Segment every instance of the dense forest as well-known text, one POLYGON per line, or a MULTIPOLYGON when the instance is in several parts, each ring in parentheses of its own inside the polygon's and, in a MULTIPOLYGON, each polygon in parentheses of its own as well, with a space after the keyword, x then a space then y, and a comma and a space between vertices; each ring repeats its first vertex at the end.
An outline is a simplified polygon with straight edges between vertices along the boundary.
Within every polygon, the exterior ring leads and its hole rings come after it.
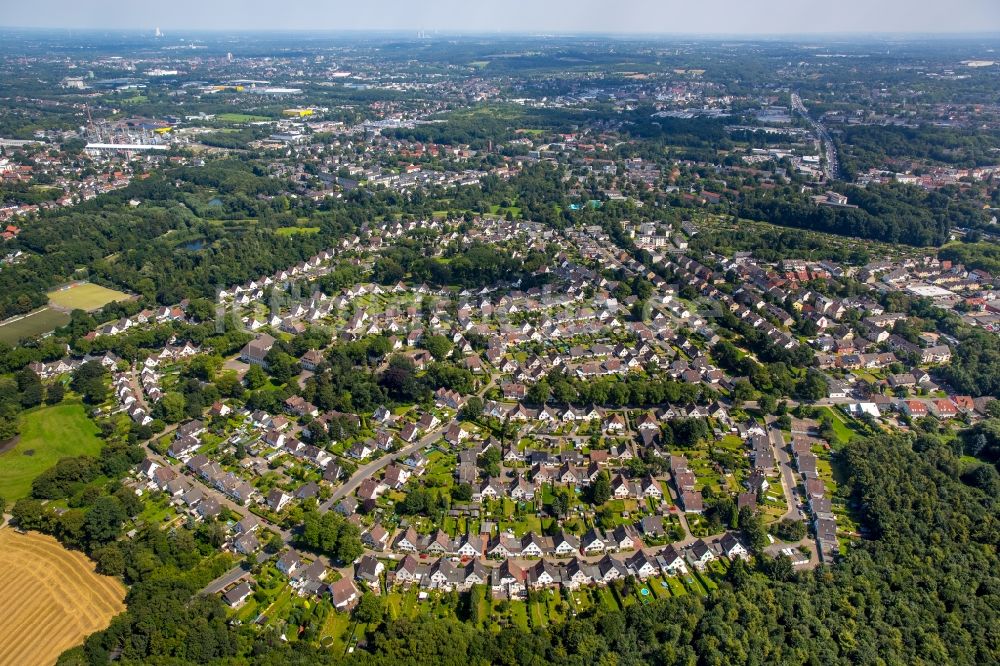
POLYGON ((954 244, 941 248, 938 255, 940 259, 963 263, 967 268, 984 270, 994 275, 1000 274, 1000 244, 995 242, 984 241, 954 244))
POLYGON ((1000 340, 996 334, 974 329, 963 337, 961 345, 957 347, 950 363, 942 369, 942 374, 957 391, 975 396, 989 396, 1000 397, 1000 340))
POLYGON ((971 167, 995 164, 996 151, 1000 144, 1000 133, 925 125, 914 127, 887 125, 848 125, 841 130, 838 145, 843 156, 843 166, 852 174, 873 168, 884 169, 898 160, 907 163, 912 160, 925 160, 955 167, 971 167))
POLYGON ((848 186, 840 188, 854 207, 817 206, 803 197, 794 197, 789 195, 753 194, 747 196, 738 208, 740 217, 770 222, 778 225, 916 246, 941 245, 949 239, 949 233, 953 226, 976 226, 982 223, 982 212, 971 205, 954 201, 945 191, 929 192, 914 186, 893 184, 863 188, 848 186))

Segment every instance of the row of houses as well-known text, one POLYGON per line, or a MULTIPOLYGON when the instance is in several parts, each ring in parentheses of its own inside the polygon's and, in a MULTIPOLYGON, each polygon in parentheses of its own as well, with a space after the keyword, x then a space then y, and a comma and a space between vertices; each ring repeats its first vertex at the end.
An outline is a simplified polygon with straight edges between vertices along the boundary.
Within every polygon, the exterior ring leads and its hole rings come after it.
POLYGON ((819 476, 817 469, 817 459, 811 449, 815 441, 807 437, 797 437, 792 440, 791 449, 802 484, 807 505, 812 516, 813 526, 821 559, 827 560, 838 552, 839 545, 836 518, 833 512, 831 499, 827 495, 825 483, 819 476))
MULTIPOLYGON (((643 546, 637 528, 629 525, 622 525, 606 532, 594 526, 581 537, 562 531, 553 537, 530 532, 519 538, 508 532, 493 535, 483 534, 468 534, 454 538, 440 530, 432 534, 420 534, 411 527, 401 532, 390 544, 393 551, 405 553, 420 553, 436 555, 449 555, 470 558, 486 557, 491 558, 559 556, 563 557, 575 554, 597 554, 607 552, 627 551, 643 546)), ((658 521, 654 520, 639 524, 648 536, 660 538, 663 534, 662 519, 658 521)), ((377 549, 383 549, 388 537, 381 527, 375 536, 365 536, 366 542, 377 549)))
POLYGON ((66 357, 46 363, 36 361, 29 364, 28 368, 37 374, 39 378, 45 380, 71 372, 87 362, 96 361, 106 368, 114 368, 122 360, 111 351, 101 355, 87 355, 81 358, 66 357))
MULTIPOLYGON (((509 555, 496 567, 476 560, 464 563, 444 557, 431 561, 408 555, 401 560, 395 571, 386 574, 389 583, 405 586, 417 585, 425 589, 465 590, 474 585, 489 585, 494 595, 521 598, 528 590, 561 587, 572 589, 587 585, 605 584, 630 575, 643 580, 656 575, 686 575, 690 566, 701 570, 718 557, 749 558, 749 552, 734 534, 728 533, 712 545, 700 539, 683 550, 671 544, 659 550, 640 549, 622 559, 606 554, 598 561, 588 561, 576 556, 566 563, 545 559, 529 562, 518 561, 509 555)), ((367 554, 356 567, 356 578, 373 587, 378 587, 385 566, 376 558, 367 554)))
POLYGON ((202 478, 205 482, 226 495, 238 503, 245 506, 259 497, 259 491, 232 472, 224 470, 217 462, 209 460, 205 455, 197 454, 188 459, 186 463, 187 468, 202 478))
POLYGON ((140 392, 134 389, 131 373, 119 372, 115 369, 112 373, 112 386, 119 408, 127 414, 132 421, 141 425, 147 425, 153 421, 148 409, 143 403, 140 392))
POLYGON ((704 511, 704 501, 701 491, 695 489, 696 483, 696 476, 690 468, 687 458, 682 455, 671 455, 670 460, 670 471, 680 502, 681 507, 685 512, 699 514, 704 511))

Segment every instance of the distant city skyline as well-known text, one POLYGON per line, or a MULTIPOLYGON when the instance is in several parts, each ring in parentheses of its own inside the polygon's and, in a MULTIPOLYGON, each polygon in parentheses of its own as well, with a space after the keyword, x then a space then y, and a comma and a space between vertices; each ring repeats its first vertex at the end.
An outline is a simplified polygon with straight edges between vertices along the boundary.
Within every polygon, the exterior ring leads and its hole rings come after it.
POLYGON ((356 30, 535 33, 710 34, 725 35, 907 33, 932 34, 1000 32, 1000 0, 842 0, 820 3, 803 0, 718 0, 699 3, 674 0, 620 0, 611 4, 605 0, 508 0, 493 2, 461 0, 426 0, 422 4, 404 0, 371 0, 362 3, 324 2, 308 5, 282 4, 260 0, 176 0, 168 5, 110 0, 37 0, 25 3, 9 3, 0 14, 0 26, 83 29, 128 29, 173 31, 194 30, 232 31, 245 30, 356 30))

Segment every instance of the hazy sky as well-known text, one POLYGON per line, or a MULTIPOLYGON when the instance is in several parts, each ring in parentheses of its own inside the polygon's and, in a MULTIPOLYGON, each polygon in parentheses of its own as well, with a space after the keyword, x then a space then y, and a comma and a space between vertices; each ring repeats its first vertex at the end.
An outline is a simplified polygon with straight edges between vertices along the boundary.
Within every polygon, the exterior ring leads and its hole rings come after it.
POLYGON ((345 0, 312 0, 305 2, 277 2, 273 0, 172 0, 164 3, 145 0, 0 0, 0 25, 27 27, 111 28, 229 30, 254 29, 391 30, 541 32, 710 33, 725 34, 903 32, 934 33, 1000 31, 1000 0, 345 0))

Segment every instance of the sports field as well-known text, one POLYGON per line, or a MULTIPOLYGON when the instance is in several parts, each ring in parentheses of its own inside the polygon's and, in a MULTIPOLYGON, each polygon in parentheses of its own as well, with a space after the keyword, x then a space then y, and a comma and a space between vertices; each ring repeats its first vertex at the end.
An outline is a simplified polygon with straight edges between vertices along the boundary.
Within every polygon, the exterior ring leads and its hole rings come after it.
POLYGON ((75 283, 67 287, 54 290, 48 293, 50 304, 67 310, 78 309, 89 311, 95 310, 111 302, 125 300, 131 298, 128 294, 91 283, 84 282, 82 283, 75 283))
POLYGON ((68 313, 47 307, 43 307, 16 319, 0 325, 0 342, 14 345, 23 338, 30 338, 49 333, 55 329, 68 323, 70 318, 68 313))
POLYGON ((59 458, 86 454, 95 455, 100 451, 101 441, 97 436, 98 428, 87 416, 83 405, 78 402, 68 402, 62 404, 30 410, 24 413, 21 420, 21 433, 15 445, 0 455, 0 496, 7 500, 8 506, 30 493, 31 483, 40 473, 53 465, 59 458))
POLYGON ((124 610, 125 588, 117 579, 96 574, 93 562, 81 553, 67 550, 52 537, 33 532, 22 534, 8 527, 0 529, 0 588, 3 592, 4 612, 0 614, 0 664, 20 664, 45 665, 54 664, 62 652, 81 643, 86 635, 107 627, 113 617, 124 610))

